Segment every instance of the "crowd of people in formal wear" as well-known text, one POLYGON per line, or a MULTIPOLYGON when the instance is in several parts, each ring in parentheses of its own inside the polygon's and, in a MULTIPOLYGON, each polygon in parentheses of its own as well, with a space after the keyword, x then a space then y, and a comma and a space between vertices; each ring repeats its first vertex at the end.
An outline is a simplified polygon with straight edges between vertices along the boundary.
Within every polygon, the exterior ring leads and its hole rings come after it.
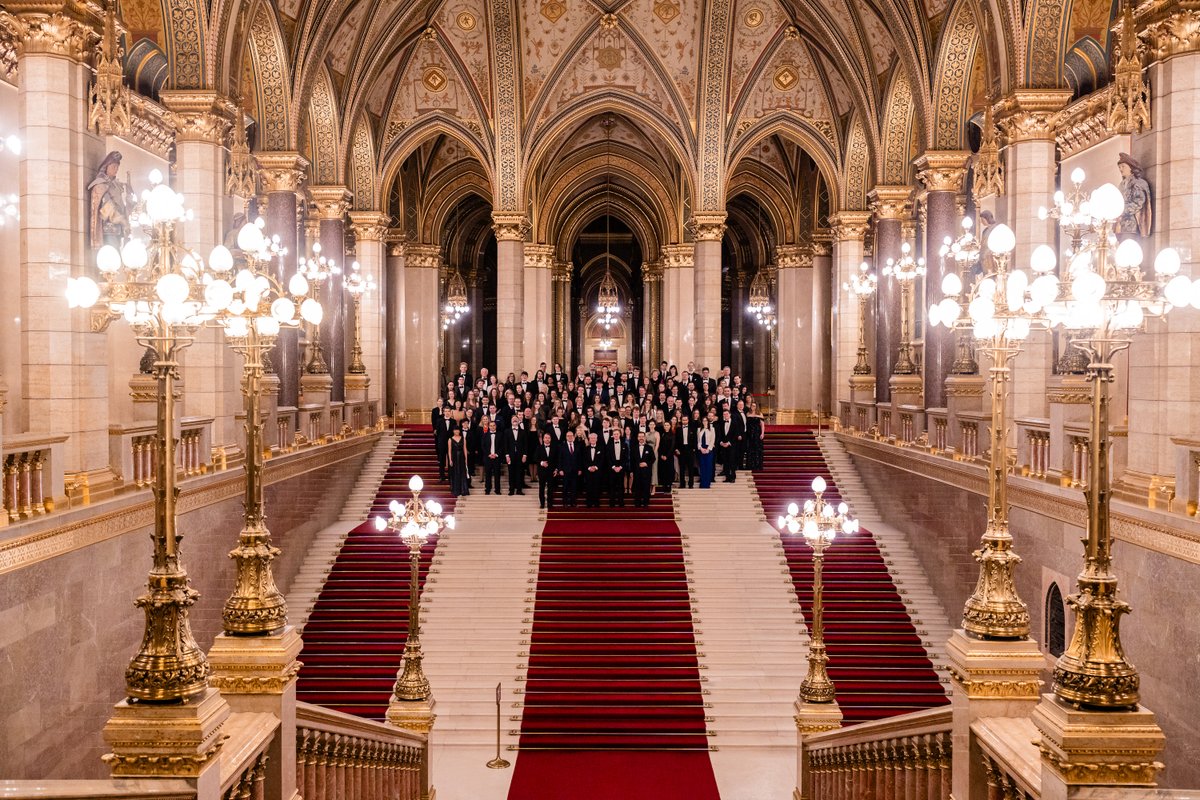
POLYGON ((551 508, 558 496, 564 506, 598 507, 605 498, 610 506, 623 507, 628 497, 635 506, 648 506, 655 491, 668 493, 674 488, 709 488, 718 473, 725 482, 735 482, 738 470, 762 468, 765 421, 747 385, 726 367, 715 375, 690 363, 684 371, 665 362, 647 375, 635 364, 621 371, 593 364, 578 367, 574 375, 544 363, 531 375, 510 373, 502 380, 484 367, 473 376, 464 361, 457 376, 446 384, 431 415, 440 479, 449 481, 454 496, 468 495, 481 474, 485 494, 502 494, 502 478, 506 478, 508 495, 523 495, 536 481, 541 508, 551 508))

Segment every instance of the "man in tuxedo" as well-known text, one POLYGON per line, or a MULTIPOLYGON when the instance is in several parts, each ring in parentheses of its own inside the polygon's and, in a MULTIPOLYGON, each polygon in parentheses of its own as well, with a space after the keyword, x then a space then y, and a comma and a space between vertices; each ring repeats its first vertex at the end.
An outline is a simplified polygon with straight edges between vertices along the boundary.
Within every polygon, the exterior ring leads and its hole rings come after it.
POLYGON ((736 482, 737 455, 737 444, 739 436, 744 440, 744 431, 739 435, 737 424, 731 417, 730 411, 727 407, 722 413, 722 417, 717 424, 717 443, 722 465, 722 474, 726 483, 736 482))
POLYGON ((492 426, 489 418, 484 417, 481 423, 477 458, 482 463, 483 467, 485 486, 485 494, 491 494, 494 486, 495 494, 500 495, 501 468, 504 461, 504 445, 502 438, 492 426))
POLYGON ((509 495, 519 494, 523 495, 524 482, 523 478, 527 456, 524 439, 524 431, 521 426, 520 417, 514 415, 509 428, 504 430, 503 448, 508 471, 509 495))
POLYGON ((439 396, 435 406, 431 412, 431 423, 434 436, 434 444, 438 467, 438 480, 444 482, 447 453, 447 442, 448 436, 446 422, 450 420, 445 411, 443 399, 439 396))
POLYGON ((735 447, 735 463, 738 468, 744 468, 748 446, 748 420, 745 409, 745 402, 734 396, 731 400, 732 409, 731 414, 731 419, 737 432, 735 447))
POLYGON ((630 466, 630 452, 629 441, 614 435, 608 445, 604 448, 607 459, 608 473, 608 491, 610 507, 624 507, 625 479, 630 466))
POLYGON ((539 507, 549 509, 552 505, 554 486, 554 477, 558 469, 558 455, 553 444, 552 436, 549 432, 542 434, 542 443, 536 451, 539 488, 539 507))
POLYGON ((561 483, 563 503, 565 507, 575 507, 577 502, 577 490, 582 461, 582 446, 576 442, 575 430, 568 430, 565 435, 565 440, 560 449, 557 462, 557 470, 561 483))
POLYGON ((599 507, 599 500, 602 485, 606 477, 605 468, 605 455, 598 443, 598 435, 591 432, 588 437, 588 445, 584 450, 582 462, 582 475, 586 498, 586 507, 599 507))
POLYGON ((633 468, 634 474, 633 489, 634 503, 635 507, 648 507, 651 489, 651 482, 652 472, 655 462, 654 450, 646 441, 646 436, 644 432, 638 432, 637 449, 633 468))
POLYGON ((467 484, 469 488, 473 479, 478 462, 477 455, 479 444, 479 430, 473 423, 472 417, 467 415, 460 424, 467 454, 467 484))

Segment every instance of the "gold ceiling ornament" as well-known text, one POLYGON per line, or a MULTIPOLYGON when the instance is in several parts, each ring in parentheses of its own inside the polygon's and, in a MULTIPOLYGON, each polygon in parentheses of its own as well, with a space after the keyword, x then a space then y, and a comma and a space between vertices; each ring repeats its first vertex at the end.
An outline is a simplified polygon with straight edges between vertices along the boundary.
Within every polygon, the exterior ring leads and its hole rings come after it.
POLYGON ((998 131, 994 120, 991 98, 986 101, 981 141, 974 167, 975 172, 973 189, 976 200, 995 195, 999 196, 1005 194, 1005 181, 1004 168, 999 155, 998 131))
POLYGON ((743 21, 746 27, 753 29, 762 25, 765 20, 765 14, 760 8, 754 7, 747 10, 743 16, 743 21))
POLYGON ((567 11, 567 4, 561 0, 542 0, 540 11, 541 15, 552 23, 556 23, 567 11))
POLYGON ((1123 0, 1120 30, 1116 43, 1117 59, 1112 90, 1107 111, 1106 129, 1111 133, 1124 134, 1141 133, 1151 128, 1149 89, 1143 77, 1141 54, 1134 17, 1132 0, 1123 0))
POLYGON ((794 65, 789 61, 780 66, 776 71, 773 78, 773 83, 775 87, 781 91, 789 91, 793 89, 798 85, 799 79, 799 75, 794 65))
POLYGON ((680 16, 681 12, 678 0, 656 0, 654 7, 654 14, 665 24, 669 23, 680 16))
POLYGON ((430 66, 423 72, 422 79, 422 83, 430 92, 439 93, 446 89, 448 82, 445 72, 439 66, 430 66))
POLYGON ((105 0, 104 31, 101 39, 89 101, 89 111, 88 128, 101 135, 123 136, 129 133, 131 125, 130 93, 124 82, 122 63, 124 54, 119 40, 120 24, 116 0, 105 0))
POLYGON ((461 11, 456 18, 456 25, 462 30, 467 31, 471 31, 475 29, 477 22, 473 14, 468 11, 461 11))

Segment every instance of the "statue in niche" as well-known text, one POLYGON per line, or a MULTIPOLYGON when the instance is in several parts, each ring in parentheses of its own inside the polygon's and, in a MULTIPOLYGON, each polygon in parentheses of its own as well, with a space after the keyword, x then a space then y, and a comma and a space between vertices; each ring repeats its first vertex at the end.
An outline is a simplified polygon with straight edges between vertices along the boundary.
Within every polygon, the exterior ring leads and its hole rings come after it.
POLYGON ((119 180, 118 173, 122 158, 121 152, 113 150, 100 163, 93 181, 88 184, 90 244, 94 250, 107 244, 120 248, 129 232, 128 208, 129 186, 119 180))
POLYGON ((1150 186, 1144 175, 1144 171, 1139 162, 1127 153, 1120 153, 1117 164, 1122 177, 1120 187, 1125 203, 1124 210, 1113 227, 1121 240, 1131 238, 1142 240, 1150 235, 1152 223, 1152 202, 1150 186))

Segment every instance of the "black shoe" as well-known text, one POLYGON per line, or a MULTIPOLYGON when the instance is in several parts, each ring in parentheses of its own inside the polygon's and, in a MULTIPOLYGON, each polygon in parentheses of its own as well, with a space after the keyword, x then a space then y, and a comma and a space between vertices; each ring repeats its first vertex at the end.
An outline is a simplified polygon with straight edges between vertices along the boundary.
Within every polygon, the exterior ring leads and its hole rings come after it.
POLYGON ((509 496, 513 496, 515 494, 515 490, 510 490, 508 493, 509 496))
POLYGON ((546 507, 544 503, 539 503, 539 508, 541 509, 545 509, 546 507))
POLYGON ((520 489, 516 491, 516 494, 519 495, 523 496, 524 495, 524 491, 520 489))

